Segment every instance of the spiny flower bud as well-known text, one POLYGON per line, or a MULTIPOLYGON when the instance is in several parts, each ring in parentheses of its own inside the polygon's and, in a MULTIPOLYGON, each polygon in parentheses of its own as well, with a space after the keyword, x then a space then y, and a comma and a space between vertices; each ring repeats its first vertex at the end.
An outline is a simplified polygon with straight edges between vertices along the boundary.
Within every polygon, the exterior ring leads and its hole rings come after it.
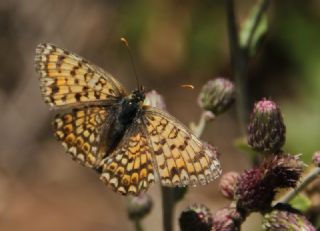
POLYGON ((162 96, 157 91, 153 90, 148 92, 147 91, 144 103, 151 106, 156 107, 162 110, 166 110, 166 107, 165 102, 162 96))
POLYGON ((238 177, 239 177, 239 173, 235 172, 229 172, 222 175, 222 176, 219 183, 219 188, 221 193, 227 198, 231 200, 235 199, 234 198, 235 189, 238 177))
POLYGON ((240 230, 240 228, 241 224, 244 219, 241 213, 236 210, 236 208, 228 207, 230 208, 225 208, 218 211, 216 213, 213 217, 213 227, 212 231, 236 231, 240 230))
POLYGON ((250 212, 255 211, 264 211, 270 208, 273 199, 275 195, 275 189, 266 184, 264 180, 264 175, 260 168, 254 168, 249 170, 248 170, 241 174, 237 181, 235 192, 235 198, 237 202, 237 208, 250 212))
POLYGON ((303 163, 297 155, 283 154, 279 155, 273 155, 269 158, 268 158, 262 163, 261 168, 264 173, 265 177, 265 182, 272 188, 280 188, 295 187, 300 177, 303 170, 303 163))
POLYGON ((276 103, 270 100, 263 99, 255 104, 253 111, 251 115, 249 124, 248 129, 248 143, 256 150, 265 153, 278 153, 281 149, 285 142, 285 126, 283 122, 283 118, 279 108, 276 103))
POLYGON ((316 151, 313 156, 312 160, 315 166, 320 167, 320 151, 316 151))
POLYGON ((315 227, 300 213, 296 210, 292 209, 288 205, 286 209, 283 208, 271 210, 273 211, 264 215, 264 219, 262 225, 263 229, 267 231, 285 231, 289 230, 296 231, 316 231, 315 227))
POLYGON ((212 216, 209 210, 206 206, 202 205, 195 205, 197 204, 190 206, 180 214, 179 223, 181 231, 211 231, 212 227, 212 216))
POLYGON ((201 108, 205 110, 213 112, 216 115, 220 114, 227 110, 235 100, 235 89, 234 84, 230 81, 226 79, 222 78, 216 78, 218 79, 208 81, 203 87, 198 98, 198 102, 201 108))
POLYGON ((142 193, 141 194, 135 197, 132 196, 128 197, 128 202, 127 207, 128 215, 131 220, 140 220, 150 212, 153 205, 152 199, 151 198, 148 194, 142 193))
POLYGON ((235 197, 238 207, 247 211, 265 211, 269 209, 276 193, 277 189, 280 188, 295 187, 299 179, 303 169, 303 162, 299 160, 299 157, 288 154, 282 154, 280 155, 273 155, 263 161, 260 167, 248 170, 241 174, 237 181, 235 192, 235 197))

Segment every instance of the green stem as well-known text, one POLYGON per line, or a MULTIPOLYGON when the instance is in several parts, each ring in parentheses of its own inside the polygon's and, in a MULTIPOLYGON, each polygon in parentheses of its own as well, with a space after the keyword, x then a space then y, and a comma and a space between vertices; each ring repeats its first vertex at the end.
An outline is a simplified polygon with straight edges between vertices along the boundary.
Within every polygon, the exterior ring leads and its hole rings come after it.
POLYGON ((213 113, 207 111, 203 111, 200 117, 200 119, 197 125, 196 126, 193 122, 190 126, 191 129, 195 136, 199 138, 202 134, 203 133, 205 128, 208 123, 208 122, 212 121, 215 117, 214 117, 213 113), (211 114, 209 117, 208 113, 212 113, 211 114))
POLYGON ((317 178, 320 176, 320 168, 318 167, 314 169, 303 178, 301 182, 296 188, 289 192, 283 197, 274 204, 281 203, 287 203, 289 202, 307 186, 317 178))
POLYGON ((247 72, 247 57, 243 51, 240 46, 239 39, 238 30, 236 22, 235 12, 234 5, 234 0, 225 0, 226 6, 227 19, 227 23, 229 38, 230 56, 233 73, 237 90, 237 113, 238 119, 242 133, 245 134, 245 127, 247 115, 247 110, 246 83, 245 79, 247 72))
POLYGON ((255 14, 253 25, 246 42, 244 42, 245 46, 241 47, 239 40, 239 35, 237 26, 236 21, 235 13, 234 0, 225 0, 226 6, 227 20, 227 24, 229 37, 230 55, 231 63, 235 81, 237 88, 237 112, 238 120, 240 124, 240 128, 243 134, 245 134, 245 126, 247 123, 248 114, 248 110, 247 81, 248 65, 249 61, 249 55, 248 51, 251 45, 252 40, 257 28, 261 21, 264 12, 267 10, 270 0, 261 0, 258 9, 256 16, 255 14))
POLYGON ((141 220, 140 219, 136 219, 134 222, 135 226, 135 230, 138 231, 143 231, 142 225, 141 224, 141 220))
POLYGON ((257 29, 260 23, 264 13, 267 9, 269 5, 270 1, 271 0, 260 0, 259 7, 259 8, 255 16, 254 17, 254 22, 251 30, 247 40, 245 43, 245 48, 248 49, 251 47, 252 40, 257 29))

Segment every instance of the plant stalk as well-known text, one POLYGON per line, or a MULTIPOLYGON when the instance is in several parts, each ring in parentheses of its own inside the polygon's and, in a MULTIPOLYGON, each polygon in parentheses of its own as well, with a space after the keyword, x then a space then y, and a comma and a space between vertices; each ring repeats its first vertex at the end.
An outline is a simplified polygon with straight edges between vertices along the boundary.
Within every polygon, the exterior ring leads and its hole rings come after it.
POLYGON ((135 226, 135 230, 138 231, 143 231, 143 230, 140 219, 136 219, 134 222, 135 226))
POLYGON ((237 113, 238 119, 240 126, 241 131, 243 135, 246 133, 245 126, 247 124, 248 114, 248 107, 247 84, 247 80, 249 57, 249 51, 253 37, 261 21, 263 14, 267 9, 271 0, 261 0, 258 9, 257 13, 254 18, 254 21, 252 29, 249 34, 248 39, 243 47, 240 45, 238 29, 236 21, 234 0, 225 0, 226 5, 227 23, 229 37, 230 55, 231 63, 236 86, 237 86, 237 113))
POLYGON ((161 185, 162 197, 162 208, 163 226, 163 230, 170 231, 174 230, 173 229, 173 224, 172 220, 174 207, 175 206, 174 195, 174 188, 170 188, 162 186, 161 185))
POLYGON ((237 115, 241 130, 242 134, 245 134, 245 127, 247 115, 247 109, 246 111, 247 105, 246 88, 246 80, 245 80, 247 72, 247 58, 244 53, 240 46, 238 30, 236 22, 234 0, 225 0, 226 6, 227 21, 227 25, 229 37, 230 57, 232 69, 237 89, 237 115))
POLYGON ((248 50, 251 46, 252 40, 257 29, 262 19, 264 13, 268 8, 270 1, 271 0, 260 0, 260 3, 259 8, 256 15, 255 14, 252 30, 251 30, 247 40, 245 43, 245 46, 248 50))

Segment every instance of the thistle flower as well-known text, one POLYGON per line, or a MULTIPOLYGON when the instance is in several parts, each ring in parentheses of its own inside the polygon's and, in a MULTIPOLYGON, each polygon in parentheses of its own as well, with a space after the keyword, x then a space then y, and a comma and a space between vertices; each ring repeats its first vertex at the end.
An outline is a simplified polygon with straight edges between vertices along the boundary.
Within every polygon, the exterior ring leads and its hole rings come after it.
POLYGON ((128 202, 127 207, 128 215, 129 219, 134 220, 139 220, 146 216, 148 214, 149 214, 153 205, 153 203, 151 197, 147 194, 143 193, 136 197, 128 197, 128 202))
POLYGON ((225 197, 228 199, 233 200, 234 198, 235 189, 238 177, 239 177, 239 173, 235 172, 229 172, 222 175, 222 176, 219 183, 219 187, 220 191, 223 195, 225 197))
POLYGON ((144 103, 151 106, 156 107, 163 110, 166 110, 166 105, 164 100, 162 96, 157 91, 153 90, 148 92, 144 95, 146 95, 144 103))
POLYGON ((282 205, 283 208, 276 208, 269 213, 268 213, 264 215, 264 219, 262 225, 263 229, 269 231, 285 231, 289 230, 296 231, 316 231, 315 227, 298 211, 293 209, 287 205, 284 206, 282 205))
POLYGON ((252 146, 252 148, 258 151, 266 153, 278 153, 284 144, 285 142, 285 126, 283 122, 283 118, 279 108, 277 104, 269 100, 263 99, 255 104, 253 111, 251 115, 249 124, 248 129, 248 144, 252 146))
POLYGON ((230 208, 225 208, 218 211, 216 213, 213 217, 213 227, 212 231, 236 231, 240 230, 240 228, 241 224, 244 219, 242 214, 238 211, 237 212, 236 208, 228 207, 230 208))
POLYGON ((274 155, 264 160, 260 167, 257 167, 246 171, 240 175, 237 182, 235 192, 235 197, 238 207, 247 211, 265 211, 269 209, 276 193, 278 188, 294 187, 299 179, 303 169, 303 162, 299 160, 298 156, 294 156, 289 154, 284 154, 280 155, 274 155))
POLYGON ((267 159, 263 162, 261 168, 265 175, 265 182, 271 187, 276 188, 280 188, 295 187, 300 177, 303 170, 303 163, 296 154, 296 156, 288 154, 283 154, 281 155, 274 155, 267 159))
POLYGON ((230 81, 226 79, 222 78, 216 78, 218 79, 208 81, 203 87, 200 93, 198 98, 198 102, 201 108, 205 110, 210 111, 216 115, 223 113, 225 111, 231 106, 235 99, 235 89, 234 84, 230 81))
POLYGON ((235 198, 237 202, 237 207, 242 210, 249 212, 258 211, 264 211, 269 209, 272 201, 275 195, 275 189, 266 184, 265 177, 263 173, 260 168, 253 168, 242 173, 238 179, 236 186, 235 193, 235 198))
POLYGON ((320 151, 316 151, 313 156, 312 159, 313 162, 315 166, 320 167, 320 151))
POLYGON ((196 204, 191 206, 190 206, 180 214, 179 223, 181 231, 211 231, 212 227, 212 216, 209 210, 206 206, 202 205, 198 205, 196 204))

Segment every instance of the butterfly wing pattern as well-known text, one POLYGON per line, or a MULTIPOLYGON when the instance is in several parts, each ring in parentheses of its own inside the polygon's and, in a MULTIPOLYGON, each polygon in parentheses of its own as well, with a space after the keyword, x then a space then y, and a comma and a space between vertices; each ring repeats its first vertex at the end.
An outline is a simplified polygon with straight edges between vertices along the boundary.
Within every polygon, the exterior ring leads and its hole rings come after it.
POLYGON ((193 186, 206 184, 218 177, 221 173, 220 163, 219 162, 216 155, 210 150, 209 146, 203 143, 196 137, 192 133, 192 132, 176 119, 167 113, 156 108, 150 107, 145 107, 145 122, 147 131, 149 135, 150 144, 153 148, 153 150, 155 161, 162 185, 171 187, 192 185, 193 186))
POLYGON ((57 47, 51 44, 41 44, 36 48, 35 67, 40 74, 40 86, 43 98, 48 105, 52 107, 57 107, 67 105, 88 104, 97 102, 97 100, 112 100, 114 97, 125 96, 126 92, 119 82, 109 74, 77 55, 57 47))
POLYGON ((73 159, 85 166, 93 168, 96 168, 98 164, 102 157, 99 154, 103 152, 103 146, 99 143, 101 143, 101 132, 102 130, 108 115, 106 110, 102 107, 92 106, 94 107, 74 108, 71 112, 61 113, 57 114, 53 122, 53 126, 55 135, 58 140, 61 141, 67 152, 72 155, 73 159))
POLYGON ((72 155, 73 159, 83 165, 96 170, 100 175, 100 179, 113 190, 123 195, 137 195, 142 191, 146 190, 158 177, 162 185, 169 187, 206 184, 218 177, 221 173, 219 161, 211 149, 192 134, 192 132, 176 119, 167 113, 151 106, 143 105, 144 93, 140 92, 128 95, 120 83, 108 73, 79 56, 50 44, 41 44, 36 48, 35 66, 40 76, 40 89, 45 102, 52 108, 63 110, 57 114, 53 122, 54 133, 57 139, 61 141, 67 152, 72 155))
POLYGON ((119 146, 111 156, 106 158, 103 162, 103 167, 100 179, 110 186, 113 190, 125 195, 130 194, 136 195, 145 190, 153 183, 155 179, 153 162, 152 157, 152 149, 148 142, 148 135, 145 133, 141 124, 135 123, 127 132, 119 146))

